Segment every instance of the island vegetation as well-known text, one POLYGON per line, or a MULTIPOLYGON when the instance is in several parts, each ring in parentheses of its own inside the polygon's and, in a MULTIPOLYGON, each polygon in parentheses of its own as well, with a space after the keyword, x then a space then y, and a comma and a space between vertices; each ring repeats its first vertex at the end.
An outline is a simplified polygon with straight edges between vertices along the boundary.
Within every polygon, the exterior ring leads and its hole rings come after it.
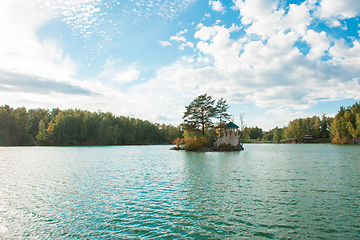
POLYGON ((218 100, 213 99, 210 95, 204 94, 194 99, 186 108, 183 118, 183 122, 181 125, 184 131, 183 138, 177 138, 173 143, 177 146, 171 149, 177 150, 196 151, 238 151, 243 150, 242 145, 232 146, 231 144, 225 143, 217 147, 214 146, 214 142, 218 139, 225 127, 225 123, 232 117, 227 112, 229 107, 225 99, 221 98, 218 100))
MULTIPOLYGON (((0 146, 43 145, 65 146, 70 145, 112 145, 145 144, 174 144, 178 147, 189 150, 196 150, 206 147, 211 148, 223 129, 218 126, 224 126, 231 116, 227 112, 229 107, 224 98, 216 100, 207 94, 203 94, 194 99, 186 108, 181 125, 177 126, 155 123, 144 120, 122 116, 116 116, 109 112, 93 112, 77 109, 60 110, 59 108, 49 109, 27 109, 23 107, 15 109, 7 105, 0 106, 0 146)), ((258 127, 244 127, 241 123, 241 139, 246 143, 254 142, 261 143, 293 143, 316 142, 331 142, 335 144, 360 144, 360 104, 356 102, 351 106, 341 107, 335 117, 317 116, 295 119, 289 122, 287 126, 281 128, 277 126, 269 131, 264 131, 258 127)))

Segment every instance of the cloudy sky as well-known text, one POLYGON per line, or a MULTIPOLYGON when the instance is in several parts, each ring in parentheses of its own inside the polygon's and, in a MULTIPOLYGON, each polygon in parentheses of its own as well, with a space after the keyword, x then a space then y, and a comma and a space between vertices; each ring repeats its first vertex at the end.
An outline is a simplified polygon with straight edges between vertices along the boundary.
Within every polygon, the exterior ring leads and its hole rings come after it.
POLYGON ((265 130, 286 125, 292 119, 317 115, 334 115, 341 106, 351 105, 360 99, 360 0, 209 0, 7 0, 1 0, 0 5, 0 105, 8 104, 13 107, 40 108, 79 108, 85 110, 111 112, 115 114, 146 119, 153 122, 177 124, 181 123, 184 109, 196 96, 207 93, 216 99, 225 98, 230 106, 229 112, 238 123, 239 114, 245 114, 245 125, 258 126, 265 130))

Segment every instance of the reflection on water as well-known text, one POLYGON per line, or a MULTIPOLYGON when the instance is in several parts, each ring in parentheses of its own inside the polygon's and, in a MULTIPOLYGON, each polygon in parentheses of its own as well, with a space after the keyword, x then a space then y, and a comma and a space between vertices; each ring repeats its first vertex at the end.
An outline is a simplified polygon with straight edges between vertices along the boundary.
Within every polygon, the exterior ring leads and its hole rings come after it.
POLYGON ((209 238, 213 239, 238 238, 292 238, 356 239, 360 237, 359 211, 360 193, 360 148, 356 146, 337 146, 326 144, 282 145, 264 145, 248 144, 245 151, 220 153, 200 153, 169 151, 169 146, 66 147, 22 147, 0 148, 0 238, 117 238, 121 239, 142 238, 209 238))

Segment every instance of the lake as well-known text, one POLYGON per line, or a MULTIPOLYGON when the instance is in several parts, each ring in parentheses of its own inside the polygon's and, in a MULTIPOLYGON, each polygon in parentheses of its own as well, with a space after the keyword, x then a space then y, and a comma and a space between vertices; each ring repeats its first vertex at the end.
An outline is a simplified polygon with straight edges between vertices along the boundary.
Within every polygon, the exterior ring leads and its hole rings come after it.
POLYGON ((0 239, 77 239, 81 238, 90 239, 110 238, 115 239, 360 239, 360 147, 325 144, 245 144, 245 150, 240 152, 214 152, 202 153, 167 150, 172 146, 120 146, 98 147, 0 147, 0 239))

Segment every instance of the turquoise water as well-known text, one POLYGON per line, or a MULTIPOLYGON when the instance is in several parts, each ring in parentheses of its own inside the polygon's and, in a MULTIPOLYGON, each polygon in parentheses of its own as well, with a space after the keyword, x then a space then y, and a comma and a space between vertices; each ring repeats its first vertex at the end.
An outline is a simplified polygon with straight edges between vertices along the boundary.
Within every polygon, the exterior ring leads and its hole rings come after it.
POLYGON ((0 238, 41 239, 98 239, 102 238, 125 239, 360 239, 360 146, 339 146, 328 144, 305 144, 301 145, 279 144, 246 144, 245 151, 221 153, 198 153, 168 150, 171 146, 124 146, 102 147, 0 147, 0 238))

